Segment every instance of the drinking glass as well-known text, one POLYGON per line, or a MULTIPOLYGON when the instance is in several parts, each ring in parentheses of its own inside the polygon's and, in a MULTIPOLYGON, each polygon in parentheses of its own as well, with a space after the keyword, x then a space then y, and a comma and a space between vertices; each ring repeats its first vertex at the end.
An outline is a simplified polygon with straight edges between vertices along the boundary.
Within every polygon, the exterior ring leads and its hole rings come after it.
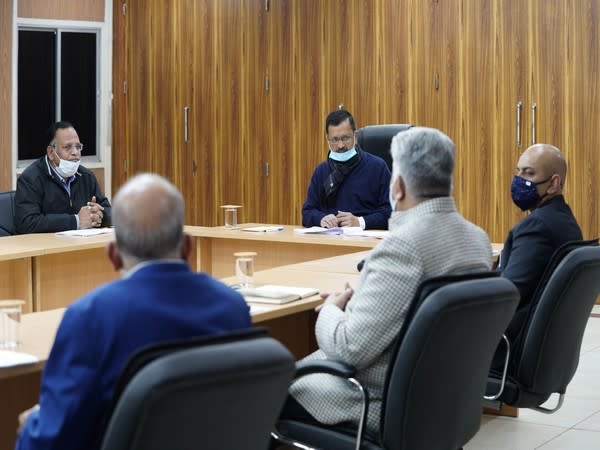
POLYGON ((254 272, 254 257, 258 254, 255 252, 238 252, 233 254, 236 258, 235 263, 235 270, 236 276, 241 287, 246 288, 254 286, 253 278, 254 272))
POLYGON ((22 307, 25 302, 21 300, 0 300, 0 348, 5 349, 14 349, 21 343, 20 328, 22 311, 22 307))

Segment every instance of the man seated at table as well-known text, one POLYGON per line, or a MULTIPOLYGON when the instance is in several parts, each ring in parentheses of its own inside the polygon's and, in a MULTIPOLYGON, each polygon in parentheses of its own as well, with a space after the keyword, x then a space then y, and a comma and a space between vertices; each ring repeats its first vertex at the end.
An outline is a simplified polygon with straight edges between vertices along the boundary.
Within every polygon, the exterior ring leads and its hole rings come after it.
POLYGON ((93 449, 98 443, 99 427, 112 397, 115 381, 131 355, 137 350, 151 344, 251 327, 249 308, 240 294, 205 274, 192 272, 186 262, 191 250, 191 238, 183 233, 184 209, 183 199, 176 187, 158 175, 141 174, 127 182, 114 199, 113 217, 116 241, 107 246, 108 257, 114 268, 124 273, 122 279, 100 286, 71 305, 65 312, 43 373, 39 405, 23 413, 19 419, 24 426, 17 443, 16 449, 93 449))
POLYGON ((329 147, 328 159, 317 166, 311 178, 306 199, 302 209, 302 223, 304 227, 319 226, 328 228, 337 227, 360 227, 364 229, 387 229, 391 211, 389 203, 389 188, 390 172, 384 160, 362 150, 356 142, 355 131, 356 127, 352 114, 339 108, 328 115, 325 124, 325 136, 329 147))
MULTIPOLYGON (((521 155, 517 165, 517 169, 512 181, 511 192, 513 201, 522 211, 530 211, 529 215, 522 219, 509 233, 500 256, 498 268, 503 276, 513 282, 520 292, 520 303, 505 333, 513 349, 531 309, 531 300, 547 264, 555 250, 566 242, 583 239, 580 228, 570 208, 562 195, 567 169, 566 161, 558 148, 547 144, 537 144, 530 147, 521 155)), ((501 368, 504 360, 498 356, 505 353, 501 344, 494 361, 494 367, 501 368)))
MULTIPOLYGON (((410 304, 420 283, 432 277, 489 270, 492 263, 492 249, 487 235, 482 229, 464 219, 457 211, 451 194, 455 152, 454 144, 446 135, 435 129, 416 127, 394 136, 391 147, 393 166, 390 201, 393 212, 389 222, 390 234, 372 250, 363 267, 359 284, 355 291, 347 283, 342 291, 326 295, 316 323, 316 334, 319 350, 306 359, 328 359, 342 361, 358 368, 356 376, 365 386, 370 396, 368 427, 372 432, 378 429, 385 376, 393 343, 401 328, 410 304)), ((360 394, 347 381, 325 374, 305 376, 293 384, 282 417, 315 420, 325 424, 358 423, 361 406, 360 394)))
POLYGON ((110 226, 110 203, 101 190, 94 174, 80 164, 83 146, 71 122, 56 122, 50 129, 50 142, 46 150, 46 154, 29 165, 18 179, 15 197, 15 226, 18 234, 31 233, 54 232, 76 229, 110 226))

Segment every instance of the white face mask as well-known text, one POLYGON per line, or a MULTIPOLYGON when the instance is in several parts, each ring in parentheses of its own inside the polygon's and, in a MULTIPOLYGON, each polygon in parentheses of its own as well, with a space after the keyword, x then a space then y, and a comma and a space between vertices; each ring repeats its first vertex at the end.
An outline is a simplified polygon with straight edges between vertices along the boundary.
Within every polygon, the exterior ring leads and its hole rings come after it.
POLYGON ((74 175, 77 171, 80 165, 80 161, 72 161, 61 159, 55 151, 55 153, 58 158, 60 162, 59 166, 54 167, 59 175, 64 178, 69 178, 74 175))
POLYGON ((393 192, 392 188, 394 183, 394 177, 392 177, 392 181, 389 187, 389 200, 391 207, 393 213, 396 209, 396 205, 397 203, 393 196, 393 192))

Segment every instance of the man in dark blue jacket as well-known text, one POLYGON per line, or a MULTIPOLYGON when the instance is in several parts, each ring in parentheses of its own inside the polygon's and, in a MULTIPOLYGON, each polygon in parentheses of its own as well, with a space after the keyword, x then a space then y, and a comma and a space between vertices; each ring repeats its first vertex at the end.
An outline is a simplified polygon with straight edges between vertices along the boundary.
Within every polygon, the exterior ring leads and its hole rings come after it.
POLYGON ((94 174, 80 164, 83 146, 72 124, 68 122, 57 122, 51 127, 49 144, 45 155, 32 163, 18 179, 15 197, 15 225, 17 234, 55 232, 67 230, 110 226, 110 203, 101 190, 94 174))
POLYGON ((328 159, 318 165, 312 176, 305 202, 302 209, 302 223, 305 227, 320 226, 329 228, 336 227, 359 226, 364 229, 387 229, 391 210, 389 195, 390 172, 384 160, 361 150, 356 142, 355 133, 356 126, 352 115, 347 111, 340 109, 332 112, 326 117, 325 134, 329 149, 328 159))
POLYGON ((109 244, 107 254, 115 269, 124 272, 122 279, 100 286, 71 305, 66 311, 60 325, 49 357, 43 372, 39 405, 23 413, 19 418, 23 426, 16 446, 17 450, 34 449, 59 450, 94 449, 98 443, 98 434, 112 397, 116 379, 133 353, 150 344, 224 332, 251 326, 249 308, 240 294, 206 274, 192 272, 185 261, 191 251, 191 238, 183 233, 184 207, 182 196, 172 184, 157 175, 141 174, 128 181, 114 199, 113 217, 116 241, 109 244))
POLYGON ((562 194, 567 168, 565 160, 558 148, 547 144, 537 144, 528 148, 521 156, 517 165, 517 170, 512 182, 511 191, 513 202, 524 211, 530 211, 529 215, 520 221, 509 233, 504 245, 498 267, 504 277, 512 281, 517 287, 521 296, 520 303, 506 333, 512 345, 517 338, 529 314, 532 297, 546 266, 555 250, 566 242, 583 239, 581 231, 570 208, 566 203, 562 194))

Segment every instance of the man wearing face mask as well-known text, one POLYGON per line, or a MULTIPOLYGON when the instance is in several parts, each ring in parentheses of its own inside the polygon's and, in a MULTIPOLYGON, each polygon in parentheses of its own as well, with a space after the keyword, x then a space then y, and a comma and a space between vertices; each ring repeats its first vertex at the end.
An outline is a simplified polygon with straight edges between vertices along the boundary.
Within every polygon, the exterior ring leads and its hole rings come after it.
POLYGON ((364 229, 387 229, 388 221, 391 212, 388 200, 390 173, 384 160, 361 150, 356 142, 355 133, 356 126, 352 115, 343 109, 339 109, 332 112, 327 116, 325 126, 325 136, 328 143, 329 152, 328 159, 318 165, 312 176, 305 202, 302 209, 302 223, 304 227, 319 226, 328 228, 337 227, 360 227, 364 229))
POLYGON ((522 211, 530 211, 529 215, 520 221, 509 233, 499 260, 498 268, 504 277, 512 281, 518 288, 521 296, 520 303, 506 333, 512 347, 530 311, 530 301, 546 266, 555 250, 566 242, 583 239, 581 231, 570 208, 565 202, 562 192, 567 170, 565 159, 558 148, 547 144, 537 144, 528 148, 519 159, 516 173, 512 180, 511 191, 513 201, 522 211))
POLYGON ((55 123, 50 130, 50 142, 45 155, 32 163, 17 180, 17 188, 15 196, 15 226, 18 234, 50 232, 110 226, 111 207, 108 200, 101 191, 95 175, 91 171, 80 165, 82 145, 72 124, 64 121, 55 123))
POLYGON ((107 246, 107 256, 115 269, 124 273, 121 279, 102 285, 69 306, 58 329, 52 349, 42 375, 39 405, 21 414, 18 420, 23 427, 16 446, 17 450, 55 449, 68 450, 97 448, 103 432, 101 426, 111 400, 117 378, 134 352, 151 344, 221 333, 251 327, 249 308, 242 295, 206 274, 193 272, 186 262, 192 247, 191 238, 183 233, 184 203, 181 194, 174 185, 158 175, 142 174, 129 179, 114 198, 114 218, 115 241, 107 246))
MULTIPOLYGON (((392 345, 399 332, 419 285, 425 280, 433 277, 489 270, 492 264, 492 249, 487 235, 482 229, 464 219, 457 211, 451 192, 456 148, 450 138, 436 129, 414 127, 396 135, 392 141, 393 174, 391 178, 390 201, 393 210, 389 223, 390 234, 376 246, 365 260, 358 286, 355 291, 346 283, 342 292, 321 295, 324 299, 315 327, 319 350, 306 359, 328 359, 342 361, 358 368, 357 377, 369 392, 368 428, 372 431, 378 430, 384 384, 392 345)), ((297 417, 329 424, 359 421, 361 406, 360 393, 343 379, 319 374, 301 378, 293 384, 282 417, 287 418, 297 417)))

